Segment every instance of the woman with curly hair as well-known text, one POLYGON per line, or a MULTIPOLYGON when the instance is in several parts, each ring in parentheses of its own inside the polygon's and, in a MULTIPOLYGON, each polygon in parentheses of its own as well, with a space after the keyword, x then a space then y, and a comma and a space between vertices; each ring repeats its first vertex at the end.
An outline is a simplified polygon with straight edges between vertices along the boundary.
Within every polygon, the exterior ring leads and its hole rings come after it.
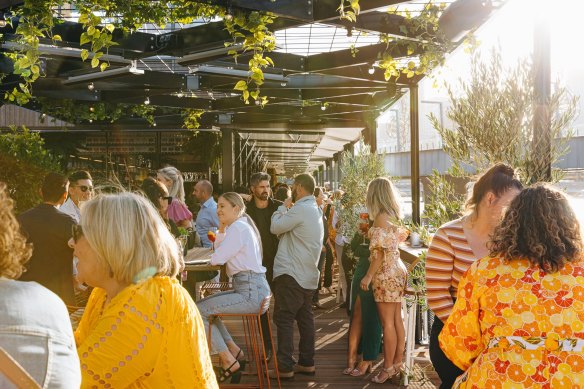
POLYGON ((440 345, 447 357, 465 372, 456 380, 454 387, 499 388, 508 383, 517 387, 567 387, 572 388, 584 386, 584 277, 583 244, 579 223, 565 196, 560 192, 545 185, 537 185, 524 190, 513 200, 501 223, 495 230, 489 245, 490 254, 474 263, 460 280, 456 302, 439 338, 440 345))
POLYGON ((428 251, 426 262, 426 277, 428 305, 435 315, 430 337, 430 359, 442 382, 440 389, 451 388, 454 381, 463 372, 445 356, 438 344, 438 337, 442 330, 443 324, 450 315, 455 299, 460 278, 472 263, 488 254, 487 243, 495 227, 499 224, 504 209, 521 190, 523 186, 515 176, 514 168, 504 164, 496 164, 479 177, 475 183, 465 205, 465 216, 442 225, 435 234, 428 251))
MULTIPOLYGON (((32 249, 26 242, 25 238, 19 233, 19 225, 13 213, 13 202, 8 195, 5 184, 0 182, 0 346, 28 372, 37 383, 43 387, 58 388, 68 388, 79 387, 81 382, 80 368, 71 325, 66 307, 62 300, 48 289, 35 282, 16 281, 24 270, 24 264, 31 257, 32 249)), ((4 375, 0 374, 0 388, 11 387, 4 375)))

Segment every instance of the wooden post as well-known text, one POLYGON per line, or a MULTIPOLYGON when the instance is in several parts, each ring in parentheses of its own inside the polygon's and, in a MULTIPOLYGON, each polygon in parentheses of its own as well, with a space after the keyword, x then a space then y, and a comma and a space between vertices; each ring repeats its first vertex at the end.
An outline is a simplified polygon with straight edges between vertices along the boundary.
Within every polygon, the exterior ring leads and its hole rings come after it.
POLYGON ((549 108, 551 89, 550 36, 550 27, 549 16, 543 6, 539 5, 534 31, 534 76, 535 78, 534 87, 536 102, 536 107, 534 115, 534 128, 533 151, 542 162, 540 166, 542 170, 538 179, 551 182, 551 136, 550 131, 551 127, 550 108, 549 108))

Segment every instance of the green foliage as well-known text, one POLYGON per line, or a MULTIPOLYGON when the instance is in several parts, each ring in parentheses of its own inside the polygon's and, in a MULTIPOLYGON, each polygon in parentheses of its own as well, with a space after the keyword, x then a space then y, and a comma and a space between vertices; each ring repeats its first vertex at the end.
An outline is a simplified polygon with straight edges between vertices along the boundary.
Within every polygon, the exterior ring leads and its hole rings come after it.
MULTIPOLYGON (((67 99, 54 99, 39 97, 37 100, 40 106, 40 112, 62 120, 69 123, 104 122, 114 123, 118 120, 125 117, 140 117, 145 119, 151 125, 155 124, 154 115, 157 108, 153 106, 144 104, 136 105, 114 103, 100 102, 81 104, 73 100, 67 99)), ((160 108, 166 111, 180 112, 179 109, 160 108)))
MULTIPOLYGON (((515 66, 508 70, 503 67, 500 50, 494 48, 489 60, 483 61, 480 54, 473 55, 470 81, 459 80, 462 94, 448 86, 448 93, 451 107, 446 114, 455 124, 455 129, 445 128, 434 115, 430 115, 430 119, 444 141, 444 148, 457 166, 469 164, 480 171, 497 162, 504 162, 514 167, 518 172, 521 180, 527 185, 545 180, 545 169, 548 163, 552 164, 567 152, 568 141, 573 132, 568 127, 574 118, 578 99, 569 95, 568 91, 557 83, 551 95, 549 107, 551 117, 549 158, 541 151, 545 141, 534 130, 534 118, 537 105, 534 71, 531 61, 526 59, 519 60, 515 66)), ((557 180, 562 176, 557 171, 552 180, 557 180)))
MULTIPOLYGON (((90 60, 92 68, 99 68, 102 72, 110 65, 101 59, 112 46, 118 45, 112 40, 115 29, 125 34, 134 32, 143 25, 149 23, 163 26, 172 22, 187 24, 199 19, 224 18, 225 27, 233 37, 233 44, 241 44, 244 52, 254 52, 249 64, 250 75, 245 85, 256 85, 253 92, 242 90, 245 102, 251 97, 263 105, 267 102, 267 98, 260 95, 259 88, 263 83, 263 69, 274 64, 272 60, 263 54, 275 49, 275 37, 267 26, 273 22, 273 15, 259 12, 237 12, 234 16, 228 15, 225 7, 181 0, 170 0, 162 4, 155 5, 149 0, 30 0, 15 11, 20 20, 15 32, 15 42, 19 44, 20 49, 7 55, 14 63, 14 74, 19 75, 22 81, 3 97, 8 101, 23 105, 31 100, 33 83, 40 77, 44 76, 41 69, 39 43, 48 40, 55 42, 62 41, 61 37, 53 34, 53 27, 61 21, 54 16, 54 10, 65 5, 76 8, 79 13, 79 22, 84 29, 80 37, 80 56, 83 61, 90 60)), ((228 52, 237 58, 237 49, 228 52)))
POLYGON ((192 131, 189 137, 182 146, 183 152, 187 154, 199 155, 203 162, 207 162, 213 171, 218 172, 221 165, 222 147, 221 139, 222 135, 221 132, 199 131, 192 131))
MULTIPOLYGON (((386 176, 384 165, 384 156, 376 153, 371 153, 370 147, 361 143, 359 147, 360 153, 353 156, 350 152, 346 151, 342 153, 340 169, 342 173, 340 184, 345 192, 342 199, 342 210, 341 225, 340 229, 345 237, 353 237, 358 228, 360 212, 366 212, 365 206, 366 202, 367 184, 376 177, 386 176)), ((336 209, 341 209, 337 204, 336 209)))
MULTIPOLYGON (((430 183, 429 187, 431 195, 424 206, 424 213, 423 217, 430 226, 436 229, 445 223, 462 215, 463 209, 464 195, 456 192, 454 186, 449 182, 437 170, 433 170, 432 176, 430 178, 430 183)), ((423 242, 427 244, 428 242, 423 242)))
POLYGON ((200 125, 199 120, 204 113, 206 111, 194 109, 188 109, 184 111, 183 112, 183 120, 184 122, 183 127, 188 129, 190 130, 194 130, 198 129, 200 125))
POLYGON ((446 54, 453 49, 452 43, 443 36, 438 27, 439 18, 446 6, 444 2, 436 3, 429 1, 415 18, 409 11, 398 12, 394 6, 388 10, 389 13, 396 14, 404 17, 404 22, 400 26, 400 32, 409 38, 397 40, 392 36, 385 34, 381 34, 381 42, 386 43, 386 50, 380 56, 379 67, 384 70, 384 76, 386 80, 395 79, 403 75, 410 78, 427 74, 437 67, 443 65, 446 54), (404 62, 396 58, 396 53, 401 54, 405 51, 408 56, 417 56, 417 59, 404 62))
POLYGON ((61 170, 58 162, 58 158, 46 150, 43 140, 38 133, 31 132, 25 126, 21 128, 12 127, 8 132, 0 134, 0 180, 7 184, 9 194, 15 202, 16 212, 21 212, 38 204, 41 200, 39 191, 44 177, 48 172, 60 172, 61 170))

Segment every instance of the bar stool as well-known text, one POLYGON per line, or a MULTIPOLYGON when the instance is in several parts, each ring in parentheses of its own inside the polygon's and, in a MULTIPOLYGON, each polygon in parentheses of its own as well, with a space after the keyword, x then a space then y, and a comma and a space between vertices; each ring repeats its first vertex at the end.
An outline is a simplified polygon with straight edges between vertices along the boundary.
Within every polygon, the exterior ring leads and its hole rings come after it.
MULTIPOLYGON (((250 365, 255 365, 257 378, 257 384, 246 383, 238 384, 221 384, 220 388, 262 388, 266 387, 265 382, 267 382, 267 389, 271 388, 270 378, 268 374, 268 362, 266 358, 266 351, 264 345, 264 338, 261 328, 261 316, 264 312, 269 315, 269 308, 272 297, 271 294, 264 298, 260 305, 260 309, 256 312, 247 314, 235 313, 224 314, 220 313, 209 316, 209 324, 216 318, 241 318, 242 320, 248 359, 250 365)), ((279 373, 276 355, 275 345, 273 341, 271 323, 268 319, 268 324, 269 334, 272 346, 272 351, 274 366, 277 377, 278 389, 281 389, 279 373)), ((209 347, 211 347, 211 340, 212 326, 209 325, 208 337, 209 347)))

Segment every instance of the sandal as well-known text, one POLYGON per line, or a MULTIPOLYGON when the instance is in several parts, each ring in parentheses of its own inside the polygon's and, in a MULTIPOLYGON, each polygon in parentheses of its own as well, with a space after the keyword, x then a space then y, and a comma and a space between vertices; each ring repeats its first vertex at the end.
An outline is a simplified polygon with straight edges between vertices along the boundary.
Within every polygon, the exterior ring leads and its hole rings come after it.
POLYGON ((238 369, 231 371, 232 367, 240 361, 235 360, 227 369, 219 366, 213 366, 213 370, 215 371, 216 377, 218 382, 221 383, 225 382, 227 379, 231 378, 230 383, 236 384, 240 382, 241 378, 241 364, 238 369))
POLYGON ((357 362, 349 362, 349 366, 350 365, 352 366, 350 367, 345 368, 342 372, 342 374, 347 375, 351 375, 356 366, 357 362))
POLYGON ((395 371, 394 366, 392 366, 388 368, 382 368, 382 371, 376 375, 376 376, 371 379, 371 382, 378 384, 382 384, 386 382, 389 379, 399 374, 399 371, 395 371), (381 379, 382 378, 378 378, 384 373, 385 373, 387 374, 385 378, 381 379))
POLYGON ((358 377, 363 376, 371 372, 372 368, 372 362, 367 363, 368 362, 362 361, 362 362, 366 363, 365 371, 360 370, 361 364, 357 365, 358 366, 354 368, 350 374, 350 375, 354 377, 358 377))
POLYGON ((238 370, 244 371, 247 363, 248 362, 247 359, 242 359, 244 358, 239 356, 242 354, 242 350, 240 347, 239 351, 235 357, 236 359, 240 364, 240 369, 238 370))

